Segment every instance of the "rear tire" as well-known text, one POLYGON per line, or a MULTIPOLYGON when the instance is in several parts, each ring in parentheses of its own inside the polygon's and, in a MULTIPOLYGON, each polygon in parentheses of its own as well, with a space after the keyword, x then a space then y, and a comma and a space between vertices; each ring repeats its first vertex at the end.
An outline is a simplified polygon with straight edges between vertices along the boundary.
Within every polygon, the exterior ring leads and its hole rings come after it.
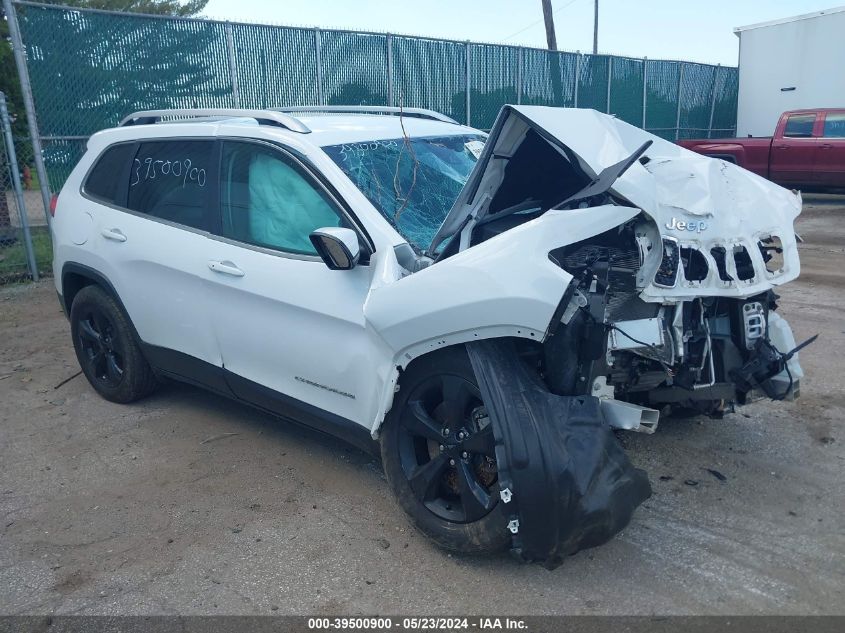
POLYGON ((105 399, 119 403, 129 403, 153 393, 157 385, 156 377, 143 355, 135 339, 132 326, 121 308, 113 298, 97 285, 90 285, 81 289, 74 298, 70 313, 71 330, 74 347, 81 368, 92 387, 105 399))
POLYGON ((510 543, 511 538, 500 500, 492 427, 483 405, 475 376, 465 350, 461 347, 447 349, 415 361, 401 377, 400 390, 382 428, 381 451, 385 473, 399 503, 421 532, 444 549, 460 553, 489 554, 504 550, 510 543))

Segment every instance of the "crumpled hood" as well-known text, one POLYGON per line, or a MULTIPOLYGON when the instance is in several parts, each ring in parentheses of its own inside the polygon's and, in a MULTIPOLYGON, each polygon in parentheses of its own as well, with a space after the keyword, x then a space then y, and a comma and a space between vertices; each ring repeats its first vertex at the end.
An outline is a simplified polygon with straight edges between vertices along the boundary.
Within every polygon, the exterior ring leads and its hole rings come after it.
MULTIPOLYGON (((462 228, 469 218, 476 222, 485 217, 490 201, 504 178, 503 163, 513 163, 512 152, 528 129, 532 129, 563 153, 590 180, 604 169, 627 158, 648 141, 652 141, 642 160, 634 163, 613 185, 610 191, 641 209, 655 221, 662 236, 693 245, 702 252, 713 270, 717 267, 709 252, 714 246, 732 247, 742 245, 757 252, 756 240, 769 235, 777 235, 783 243, 785 260, 791 265, 778 272, 776 281, 767 272, 753 283, 736 282, 732 286, 752 291, 794 279, 798 273, 797 251, 794 241, 793 221, 801 211, 801 196, 735 165, 697 154, 608 115, 593 110, 507 105, 500 112, 477 164, 431 245, 430 253, 462 228)), ((756 265, 766 268, 755 252, 750 255, 756 265)), ((728 273, 737 274, 732 262, 728 262, 728 273)))

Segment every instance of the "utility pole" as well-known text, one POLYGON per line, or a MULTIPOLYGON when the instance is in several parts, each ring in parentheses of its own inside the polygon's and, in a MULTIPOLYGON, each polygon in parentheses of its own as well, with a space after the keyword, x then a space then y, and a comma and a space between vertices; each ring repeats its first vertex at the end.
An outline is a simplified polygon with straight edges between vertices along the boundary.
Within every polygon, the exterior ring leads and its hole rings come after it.
POLYGON ((543 13, 548 49, 553 51, 557 50, 556 38, 554 25, 554 21, 551 3, 551 0, 541 0, 542 4, 543 13))
POLYGON ((599 0, 594 0, 594 25, 593 48, 593 53, 594 55, 598 54, 598 35, 599 13, 599 0))
POLYGON ((541 0, 547 40, 548 49, 553 52, 549 54, 550 70, 553 103, 556 107, 564 105, 561 73, 559 56, 557 53, 557 48, 553 14, 551 0, 541 0))

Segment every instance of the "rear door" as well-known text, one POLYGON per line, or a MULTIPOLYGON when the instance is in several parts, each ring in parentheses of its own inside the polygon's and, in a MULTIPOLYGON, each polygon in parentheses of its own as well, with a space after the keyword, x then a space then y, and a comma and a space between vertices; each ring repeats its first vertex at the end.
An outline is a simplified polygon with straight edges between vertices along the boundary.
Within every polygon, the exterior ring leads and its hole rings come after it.
POLYGON ((212 207, 217 150, 214 139, 148 140, 134 144, 128 156, 129 163, 120 176, 121 186, 113 204, 91 204, 91 211, 95 226, 95 250, 102 259, 101 268, 119 295, 153 363, 190 379, 206 364, 221 366, 221 357, 208 314, 206 253, 210 242, 208 228, 215 214, 212 207))
POLYGON ((818 134, 820 129, 817 123, 818 115, 814 113, 797 113, 788 115, 782 137, 773 139, 771 148, 769 173, 771 180, 779 184, 794 186, 803 186, 812 185, 814 181, 814 170, 819 144, 818 134))
POLYGON ((815 166, 815 180, 820 186, 829 187, 845 187, 845 110, 836 112, 827 112, 823 114, 822 132, 819 144, 818 154, 815 166))

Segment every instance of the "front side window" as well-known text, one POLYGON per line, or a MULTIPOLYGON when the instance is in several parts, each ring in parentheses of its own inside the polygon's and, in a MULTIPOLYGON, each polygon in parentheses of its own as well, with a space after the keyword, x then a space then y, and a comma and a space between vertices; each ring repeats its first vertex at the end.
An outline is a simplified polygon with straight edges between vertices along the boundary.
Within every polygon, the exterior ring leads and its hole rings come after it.
POLYGON ((208 211, 212 186, 210 177, 214 152, 214 141, 174 140, 141 143, 130 170, 127 206, 130 210, 183 225, 208 231, 208 211))
POLYGON ((257 246, 298 254, 318 255, 308 236, 316 229, 343 226, 343 220, 326 192, 308 177, 302 168, 279 151, 253 143, 224 142, 221 164, 221 186, 222 236, 257 246))
POLYGON ((828 113, 825 118, 823 133, 823 137, 830 138, 845 138, 845 113, 828 113))
POLYGON ((407 241, 422 251, 427 248, 455 201, 475 165, 485 138, 479 135, 454 135, 441 137, 421 137, 371 141, 323 147, 328 156, 338 165, 378 210, 407 241))
POLYGON ((784 137, 790 137, 803 138, 812 137, 816 116, 815 114, 809 114, 805 115, 790 115, 787 120, 784 132, 784 137))
POLYGON ((132 159, 134 148, 134 143, 125 143, 112 146, 103 152, 89 173, 84 185, 84 192, 94 198, 112 204, 122 204, 122 199, 126 189, 124 180, 127 164, 132 159))

